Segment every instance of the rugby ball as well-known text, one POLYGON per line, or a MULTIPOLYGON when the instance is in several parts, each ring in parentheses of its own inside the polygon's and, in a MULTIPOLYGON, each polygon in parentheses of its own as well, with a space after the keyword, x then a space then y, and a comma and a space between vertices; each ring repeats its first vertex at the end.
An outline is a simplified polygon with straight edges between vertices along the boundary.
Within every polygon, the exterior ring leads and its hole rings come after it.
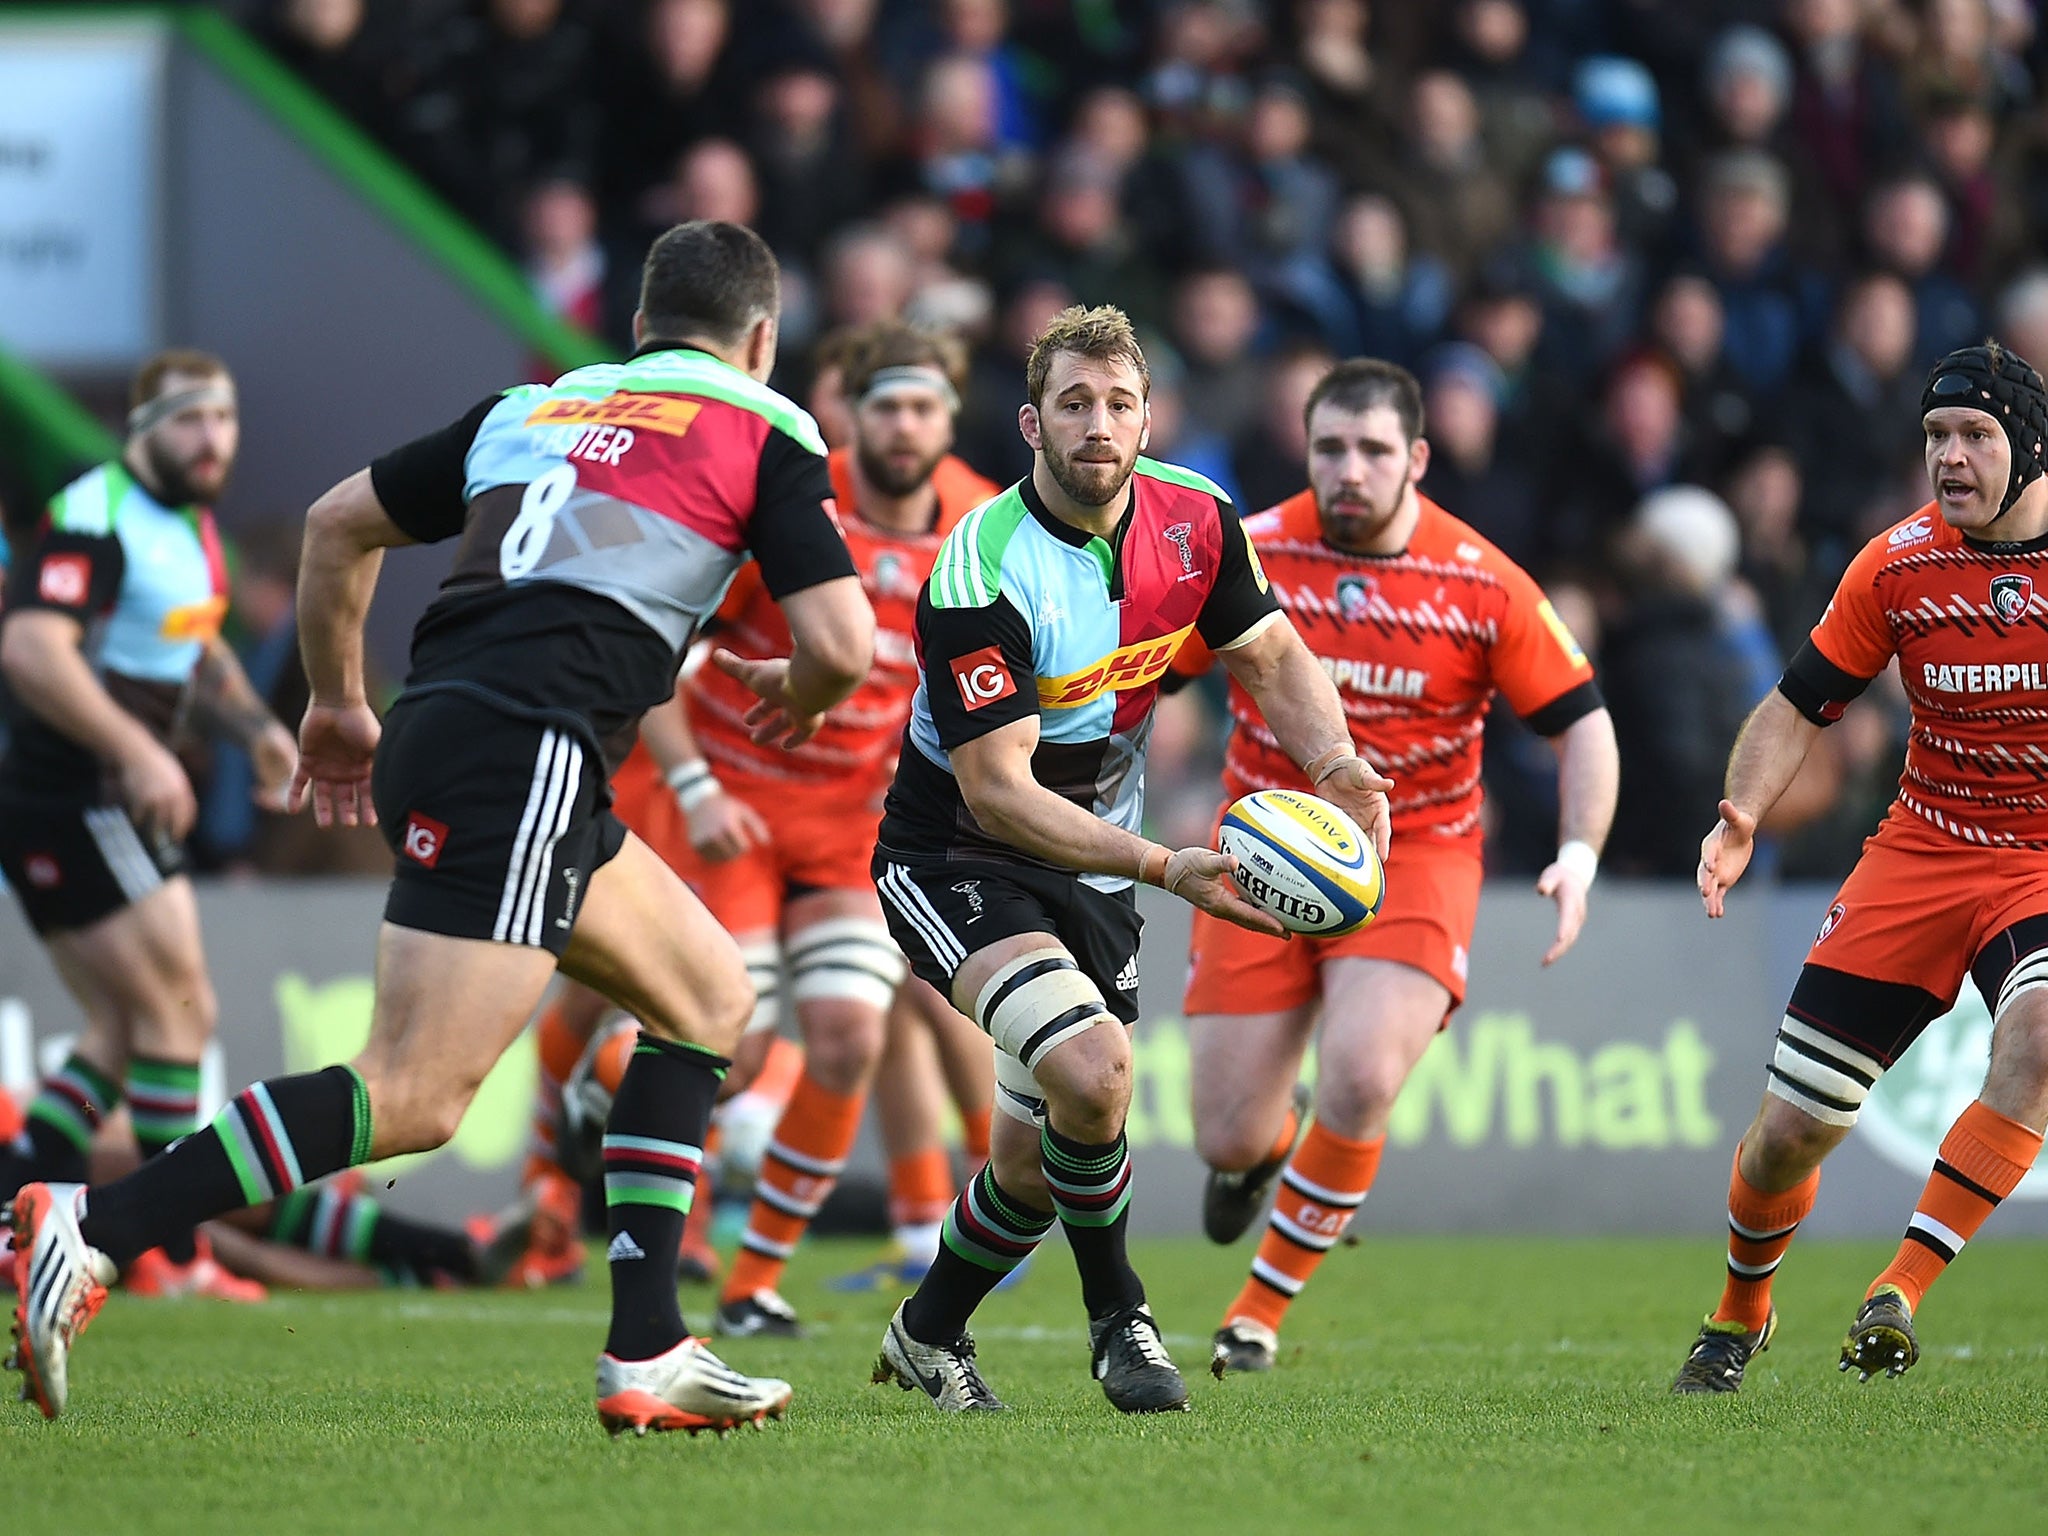
POLYGON ((1373 843, 1346 812, 1313 794, 1283 789, 1267 789, 1241 797, 1224 812, 1217 847, 1238 860, 1234 878, 1245 896, 1295 933, 1326 937, 1351 933, 1368 924, 1378 912, 1384 890, 1384 872, 1373 843))

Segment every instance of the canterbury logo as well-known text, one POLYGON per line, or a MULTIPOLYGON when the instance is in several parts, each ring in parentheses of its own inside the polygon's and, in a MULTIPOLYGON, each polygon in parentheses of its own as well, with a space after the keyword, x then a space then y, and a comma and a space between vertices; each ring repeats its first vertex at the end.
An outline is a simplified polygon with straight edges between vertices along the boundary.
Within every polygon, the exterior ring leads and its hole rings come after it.
POLYGON ((1072 708, 1087 704, 1105 692, 1129 691, 1155 683, 1163 675, 1180 646, 1193 629, 1192 624, 1166 636, 1122 647, 1087 669, 1059 677, 1037 680, 1039 702, 1042 708, 1072 708))
POLYGON ((530 427, 600 423, 619 425, 675 436, 685 435, 701 410, 702 402, 671 395, 617 392, 602 398, 558 397, 543 401, 524 421, 530 427))

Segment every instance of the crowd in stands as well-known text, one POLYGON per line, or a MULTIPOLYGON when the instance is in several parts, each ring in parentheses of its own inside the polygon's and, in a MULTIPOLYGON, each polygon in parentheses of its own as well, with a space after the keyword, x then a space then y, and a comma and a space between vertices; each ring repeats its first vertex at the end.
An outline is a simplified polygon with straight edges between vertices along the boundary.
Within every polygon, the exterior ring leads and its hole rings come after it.
MULTIPOLYGON (((1253 511, 1302 485, 1301 399, 1331 358, 1365 352, 1405 363, 1423 379, 1434 459, 1423 489, 1535 572, 1598 661, 1625 752, 1623 800, 1608 869, 1689 877, 1736 726, 1805 635, 1858 543, 1926 500, 1917 421, 1921 376, 1935 355, 1989 333, 2048 365, 2048 117, 2034 82, 2048 56, 2031 0, 529 0, 241 0, 222 7, 514 256, 548 306, 623 348, 645 242, 679 218, 736 218, 761 230, 788 270, 783 388, 807 397, 817 342, 836 328, 894 314, 961 333, 975 348, 959 451, 998 481, 1029 468, 1014 426, 1028 339, 1067 302, 1117 302, 1144 327, 1154 378, 1152 453, 1207 472, 1253 511)), ((1788 875, 1837 875, 1889 796, 1904 719, 1900 694, 1878 687, 1830 734, 1785 809, 1777 863, 1788 875)), ((1547 748, 1504 720, 1488 740, 1498 869, 1540 868, 1553 842, 1547 748)), ((1214 782, 1197 773, 1181 808, 1169 783, 1158 814, 1204 826, 1214 782)), ((1215 732, 1185 732, 1198 758, 1215 732)))

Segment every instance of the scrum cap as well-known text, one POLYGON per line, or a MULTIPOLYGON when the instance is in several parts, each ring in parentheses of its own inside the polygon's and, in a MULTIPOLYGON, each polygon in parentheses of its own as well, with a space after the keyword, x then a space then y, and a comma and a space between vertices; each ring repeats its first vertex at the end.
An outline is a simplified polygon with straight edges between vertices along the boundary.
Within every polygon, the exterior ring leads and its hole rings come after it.
POLYGON ((2012 470, 1999 513, 2008 512, 2028 484, 2048 471, 2048 389, 2041 376, 2027 361, 1994 342, 1955 350, 1936 363, 1927 378, 1920 401, 1923 417, 1934 409, 1963 406, 1985 411, 2000 423, 2011 445, 2012 470))

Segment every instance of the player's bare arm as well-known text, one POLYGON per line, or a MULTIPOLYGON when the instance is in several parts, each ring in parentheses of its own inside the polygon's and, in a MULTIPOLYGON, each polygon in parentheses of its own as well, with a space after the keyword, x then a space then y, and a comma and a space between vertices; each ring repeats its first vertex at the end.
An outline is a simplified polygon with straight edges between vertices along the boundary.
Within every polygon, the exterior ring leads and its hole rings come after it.
POLYGON ((828 709, 851 694, 867 674, 873 655, 874 617, 857 576, 822 581, 780 601, 795 644, 790 658, 751 660, 722 649, 713 652, 713 663, 751 688, 763 701, 746 715, 756 744, 795 747, 814 735, 828 709))
POLYGON ((0 632, 0 668, 17 699, 53 729, 84 747, 117 772, 124 803, 138 822, 158 838, 183 839, 197 817, 197 802, 188 778, 174 754, 153 736, 144 724, 115 701, 97 677, 82 648, 84 627, 68 614, 30 608, 10 614, 0 632))
POLYGON ((1709 918, 1723 916, 1726 893, 1740 878, 1752 856, 1757 824, 1791 783, 1819 735, 1820 727, 1804 717, 1783 693, 1773 689, 1746 720, 1732 751, 1717 823, 1703 841, 1697 882, 1709 918))
POLYGON ((1278 921, 1240 897, 1230 879, 1235 859, 1204 847, 1172 851, 1109 823, 1037 783, 1030 764, 1041 734, 1037 717, 1012 722, 951 750, 951 762, 963 798, 984 831, 1036 857, 1079 871, 1131 876, 1160 887, 1217 916, 1261 932, 1286 936, 1278 921))
POLYGON ((1275 615, 1244 642, 1218 651, 1223 664, 1254 700, 1282 748, 1306 771, 1316 792, 1340 806, 1371 834, 1380 857, 1387 856, 1390 836, 1390 818, 1386 792, 1394 786, 1355 751, 1335 684, 1284 615, 1275 615))
POLYGON ((771 835, 759 814, 740 797, 726 792, 701 748, 690 725, 681 687, 671 699, 647 712, 640 723, 641 736, 685 816, 693 849, 708 862, 726 862, 743 854, 750 847, 767 845, 771 835))
POLYGON ((381 726, 367 701, 363 661, 363 627, 386 549, 416 542, 393 522, 379 501, 367 469, 357 471, 321 496, 307 514, 297 595, 300 643, 311 691, 299 738, 299 759, 287 798, 287 809, 297 812, 310 796, 318 826, 375 824, 369 790, 370 768, 381 726))
POLYGON ((1559 824, 1559 855, 1538 877, 1537 892, 1554 900, 1558 908, 1558 927, 1554 941, 1541 960, 1546 967, 1562 957, 1574 944, 1586 919, 1589 892, 1614 814, 1620 775, 1618 747, 1609 711, 1602 707, 1583 716, 1551 741, 1558 760, 1559 824))
POLYGON ((254 800, 269 809, 282 809, 298 756, 295 738, 254 689, 235 651, 217 636, 207 644, 192 680, 191 709, 194 720, 210 733, 230 741, 249 755, 255 770, 254 800))

